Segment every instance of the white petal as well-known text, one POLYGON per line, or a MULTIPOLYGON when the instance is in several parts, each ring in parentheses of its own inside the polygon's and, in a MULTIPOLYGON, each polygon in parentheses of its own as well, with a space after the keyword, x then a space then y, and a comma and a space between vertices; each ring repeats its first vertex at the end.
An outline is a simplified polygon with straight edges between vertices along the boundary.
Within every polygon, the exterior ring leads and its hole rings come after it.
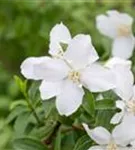
POLYGON ((120 123, 122 119, 124 114, 122 113, 124 112, 119 112, 121 113, 116 113, 112 118, 110 122, 112 124, 116 124, 120 123))
POLYGON ((116 143, 122 146, 126 146, 126 145, 130 144, 130 143, 134 138, 135 140, 135 116, 134 116, 130 114, 126 114, 123 119, 122 123, 120 125, 116 126, 114 130, 113 131, 113 136, 115 140, 116 143))
POLYGON ((115 26, 113 21, 108 17, 104 15, 100 15, 96 17, 96 25, 98 30, 104 35, 108 36, 112 38, 115 38, 117 35, 117 31, 116 26, 115 26))
POLYGON ((68 46, 67 51, 66 51, 64 56, 70 63, 71 61, 72 66, 76 69, 84 68, 87 65, 94 62, 99 58, 98 55, 91 42, 91 37, 88 35, 78 34, 80 35, 75 36, 71 41, 68 46))
POLYGON ((65 62, 59 59, 53 59, 49 57, 38 57, 40 58, 30 57, 32 58, 28 58, 22 63, 21 67, 21 71, 24 76, 29 79, 41 80, 45 79, 47 81, 57 81, 61 80, 67 76, 69 69, 69 68, 65 62))
POLYGON ((133 140, 130 144, 135 148, 135 140, 133 140))
POLYGON ((56 102, 56 106, 60 115, 64 115, 68 116, 75 112, 80 106, 82 103, 84 92, 82 88, 81 88, 76 84, 69 80, 66 80, 63 84, 62 90, 59 96, 57 96, 56 102))
POLYGON ((67 27, 62 23, 58 24, 56 24, 52 29, 50 33, 50 42, 49 49, 50 47, 49 53, 52 55, 57 55, 58 52, 62 49, 60 45, 60 43, 63 43, 68 44, 71 39, 71 36, 69 31, 67 27))
POLYGON ((112 69, 115 75, 116 81, 116 88, 114 89, 115 93, 119 96, 124 100, 128 100, 131 99, 132 95, 133 97, 133 84, 134 80, 133 75, 130 69, 127 67, 120 65, 122 66, 118 66, 112 69))
POLYGON ((135 100, 135 84, 133 87, 133 100, 135 100))
MULTIPOLYGON (((37 74, 35 73, 35 69, 36 65, 37 67, 41 67, 44 63, 45 65, 48 60, 49 62, 51 58, 49 57, 30 57, 26 59, 25 59, 21 65, 20 69, 21 67, 21 73, 23 74, 25 78, 30 79, 40 80, 43 79, 43 75, 41 74, 37 74)), ((43 69, 42 71, 44 71, 43 69)))
POLYGON ((62 82, 46 82, 45 80, 43 81, 42 82, 40 86, 40 90, 41 98, 44 100, 49 99, 60 94, 62 87, 62 82))
POLYGON ((122 110, 124 110, 126 105, 124 104, 126 103, 121 100, 117 100, 116 103, 116 107, 122 110))
POLYGON ((92 146, 92 147, 87 150, 106 150, 106 147, 104 146, 92 146))
POLYGON ((92 92, 101 92, 106 91, 110 89, 113 89, 115 86, 115 76, 113 74, 109 69, 105 68, 98 64, 93 64, 91 65, 84 70, 81 75, 81 80, 85 87, 87 88, 92 92))
POLYGON ((91 137, 92 130, 90 129, 89 128, 87 124, 84 123, 82 124, 88 135, 91 137))
POLYGON ((83 124, 84 127, 87 133, 96 143, 100 145, 104 145, 109 144, 109 143, 111 139, 111 135, 105 128, 101 127, 97 127, 91 130, 89 128, 87 124, 83 124))
POLYGON ((118 57, 114 57, 110 59, 106 62, 105 66, 109 68, 113 68, 119 66, 117 65, 121 66, 122 65, 129 68, 130 70, 132 63, 132 62, 128 60, 123 59, 118 57))
POLYGON ((103 100, 104 98, 102 94, 99 94, 96 98, 97 101, 103 100))
POLYGON ((135 44, 135 38, 132 36, 126 36, 128 37, 124 36, 122 37, 118 37, 114 40, 113 45, 112 51, 112 55, 118 57, 126 59, 130 58, 132 56, 135 44))

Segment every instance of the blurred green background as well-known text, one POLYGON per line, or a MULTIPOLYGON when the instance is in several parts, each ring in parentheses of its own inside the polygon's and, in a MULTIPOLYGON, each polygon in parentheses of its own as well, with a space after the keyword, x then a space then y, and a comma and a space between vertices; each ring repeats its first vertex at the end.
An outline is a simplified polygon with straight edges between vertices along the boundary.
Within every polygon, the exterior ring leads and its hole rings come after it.
MULTIPOLYGON (((31 56, 41 56, 47 54, 48 49, 49 37, 49 33, 52 27, 57 23, 63 22, 70 30, 73 37, 75 34, 82 33, 91 34, 93 43, 102 59, 103 60, 108 58, 111 48, 110 41, 109 39, 101 35, 97 30, 95 26, 95 18, 98 14, 105 13, 105 10, 116 9, 122 12, 126 12, 135 17, 135 0, 123 0, 119 1, 111 0, 91 0, 87 1, 83 0, 53 0, 55 1, 47 0, 0 0, 0 150, 11 150, 10 145, 12 135, 12 125, 5 125, 6 118, 10 111, 11 107, 11 102, 17 100, 20 93, 18 88, 14 81, 13 76, 15 74, 20 74, 20 64, 26 57, 31 56)), ((135 24, 133 30, 135 33, 135 24)))

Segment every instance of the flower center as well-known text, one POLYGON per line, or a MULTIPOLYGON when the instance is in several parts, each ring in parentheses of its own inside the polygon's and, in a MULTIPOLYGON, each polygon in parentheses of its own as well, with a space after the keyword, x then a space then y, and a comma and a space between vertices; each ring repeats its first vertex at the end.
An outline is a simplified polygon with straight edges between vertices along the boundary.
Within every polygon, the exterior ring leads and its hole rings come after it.
POLYGON ((127 36, 131 34, 131 27, 128 25, 122 25, 118 27, 118 36, 127 36))
POLYGON ((131 100, 127 102, 127 111, 134 114, 135 116, 135 100, 131 100))
POLYGON ((118 150, 118 148, 116 144, 112 142, 107 146, 107 150, 118 150))
POLYGON ((68 75, 68 78, 74 82, 77 83, 81 82, 80 81, 80 73, 77 71, 70 71, 68 75))

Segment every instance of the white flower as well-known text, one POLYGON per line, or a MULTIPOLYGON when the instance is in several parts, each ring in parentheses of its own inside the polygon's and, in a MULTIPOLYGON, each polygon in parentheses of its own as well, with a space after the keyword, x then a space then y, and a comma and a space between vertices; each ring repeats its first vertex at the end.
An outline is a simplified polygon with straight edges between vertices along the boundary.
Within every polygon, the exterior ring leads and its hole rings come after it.
POLYGON ((90 36, 81 34, 80 34, 76 36, 69 42, 67 49, 61 58, 62 59, 48 57, 44 57, 34 58, 35 57, 28 58, 22 63, 21 67, 21 71, 24 76, 28 79, 41 80, 43 80, 40 87, 41 98, 44 100, 51 98, 55 96, 56 96, 56 106, 60 114, 68 116, 75 112, 79 107, 82 103, 84 92, 82 85, 87 88, 92 92, 99 92, 105 91, 111 89, 115 87, 114 82, 114 78, 112 72, 107 68, 105 68, 95 62, 98 58, 98 57, 97 53, 92 45, 90 36))
MULTIPOLYGON (((131 71, 131 62, 129 61, 123 60, 119 58, 113 58, 107 62, 106 66, 110 67, 115 76, 116 80, 116 89, 115 87, 114 91, 121 99, 116 101, 116 107, 122 110, 121 111, 121 112, 115 114, 111 121, 112 124, 116 124, 120 122, 124 117, 130 113, 135 115, 135 86, 133 85, 134 81, 133 75, 131 71)), ((135 120, 135 117, 134 118, 135 120)))
MULTIPOLYGON (((91 138, 92 139, 98 144, 97 146, 93 146, 87 150, 132 150, 126 146, 129 144, 130 144, 131 140, 131 136, 129 135, 128 137, 128 133, 133 133, 129 129, 127 133, 127 131, 126 126, 120 126, 122 125, 117 126, 113 129, 112 134, 106 129, 100 126, 95 128, 91 130, 89 129, 88 125, 84 124, 83 125, 87 133, 91 138)), ((133 134, 132 136, 134 136, 133 134)))
POLYGON ((135 39, 132 33, 132 28, 133 18, 127 14, 125 13, 119 13, 119 12, 115 10, 110 10, 112 11, 107 11, 107 15, 101 15, 97 16, 96 20, 96 24, 99 31, 103 34, 113 39, 114 40, 113 42, 112 55, 115 56, 120 57, 126 59, 130 58, 132 56, 134 47, 135 45, 135 39))

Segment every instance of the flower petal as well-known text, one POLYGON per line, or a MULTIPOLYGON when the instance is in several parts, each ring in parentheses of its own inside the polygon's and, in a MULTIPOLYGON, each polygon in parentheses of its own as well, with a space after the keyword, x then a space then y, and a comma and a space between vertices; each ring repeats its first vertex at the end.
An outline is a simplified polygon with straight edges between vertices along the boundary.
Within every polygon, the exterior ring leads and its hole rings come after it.
POLYGON ((126 103, 121 100, 117 100, 116 103, 116 107, 122 110, 124 110, 126 105, 124 104, 126 103))
POLYGON ((83 124, 84 127, 87 133, 91 138, 92 139, 98 144, 100 145, 104 145, 109 144, 109 143, 111 139, 111 134, 108 132, 109 131, 102 127, 97 127, 91 130, 89 128, 87 124, 83 124))
POLYGON ((113 137, 115 141, 118 145, 125 146, 129 144, 130 144, 130 143, 134 138, 135 140, 135 116, 131 114, 126 114, 123 119, 122 123, 114 128, 112 135, 113 133, 113 137))
POLYGON ((68 116, 75 112, 80 106, 82 103, 84 92, 82 88, 81 88, 76 84, 69 80, 65 80, 67 81, 64 81, 61 93, 59 93, 61 94, 57 96, 56 102, 56 106, 60 115, 64 115, 68 116))
POLYGON ((62 89, 62 82, 46 82, 45 80, 43 81, 42 82, 39 89, 40 89, 41 98, 44 100, 49 99, 55 96, 59 95, 62 89))
POLYGON ((26 58, 21 65, 20 69, 21 67, 21 72, 24 76, 25 78, 29 79, 33 79, 38 80, 43 79, 42 73, 41 75, 39 75, 35 74, 35 66, 41 66, 41 65, 46 63, 46 62, 50 60, 50 57, 28 57, 30 58, 26 58))
POLYGON ((114 57, 110 59, 106 62, 105 66, 112 69, 113 68, 119 66, 117 65, 121 66, 122 65, 129 68, 130 70, 132 63, 132 62, 128 60, 123 59, 118 57, 114 57))
POLYGON ((112 22, 107 16, 103 15, 100 15, 96 17, 96 25, 98 30, 104 35, 108 36, 112 38, 115 38, 117 34, 116 29, 116 28, 112 22))
POLYGON ((92 147, 87 150, 106 150, 106 147, 104 146, 92 146, 92 147))
POLYGON ((66 60, 69 60, 67 61, 71 62, 72 66, 76 69, 84 68, 87 65, 94 62, 99 58, 98 55, 91 42, 91 37, 88 35, 78 34, 80 35, 75 36, 71 41, 68 46, 67 51, 66 51, 64 56, 66 60))
POLYGON ((127 59, 131 57, 132 56, 135 44, 135 38, 133 36, 129 36, 125 37, 127 36, 121 36, 123 37, 118 37, 114 40, 113 45, 112 51, 112 55, 115 56, 125 59, 127 59))
POLYGON ((117 66, 114 68, 112 70, 115 76, 116 80, 116 88, 114 90, 116 94, 124 100, 130 100, 133 95, 133 85, 134 79, 133 75, 131 71, 128 67, 121 65, 122 66, 117 66))
POLYGON ((110 122, 112 124, 116 124, 120 123, 124 115, 123 112, 119 112, 121 113, 116 113, 112 118, 110 122))
POLYGON ((81 75, 81 80, 84 86, 90 90, 92 92, 101 92, 106 91, 110 89, 113 89, 115 86, 115 77, 111 71, 109 69, 105 68, 98 64, 93 64, 91 65, 84 70, 81 75))
POLYGON ((49 53, 52 55, 57 55, 60 50, 62 49, 60 45, 60 43, 63 43, 68 44, 71 39, 71 36, 69 31, 67 27, 62 23, 58 24, 56 24, 52 29, 50 33, 50 38, 49 53))
POLYGON ((133 140, 130 144, 135 148, 135 140, 133 140))
POLYGON ((27 79, 42 80, 44 79, 48 81, 57 81, 62 79, 66 77, 68 73, 69 69, 67 65, 66 66, 65 62, 59 59, 53 59, 49 57, 41 57, 37 58, 35 57, 31 57, 29 58, 28 58, 22 63, 21 68, 21 72, 27 79))

